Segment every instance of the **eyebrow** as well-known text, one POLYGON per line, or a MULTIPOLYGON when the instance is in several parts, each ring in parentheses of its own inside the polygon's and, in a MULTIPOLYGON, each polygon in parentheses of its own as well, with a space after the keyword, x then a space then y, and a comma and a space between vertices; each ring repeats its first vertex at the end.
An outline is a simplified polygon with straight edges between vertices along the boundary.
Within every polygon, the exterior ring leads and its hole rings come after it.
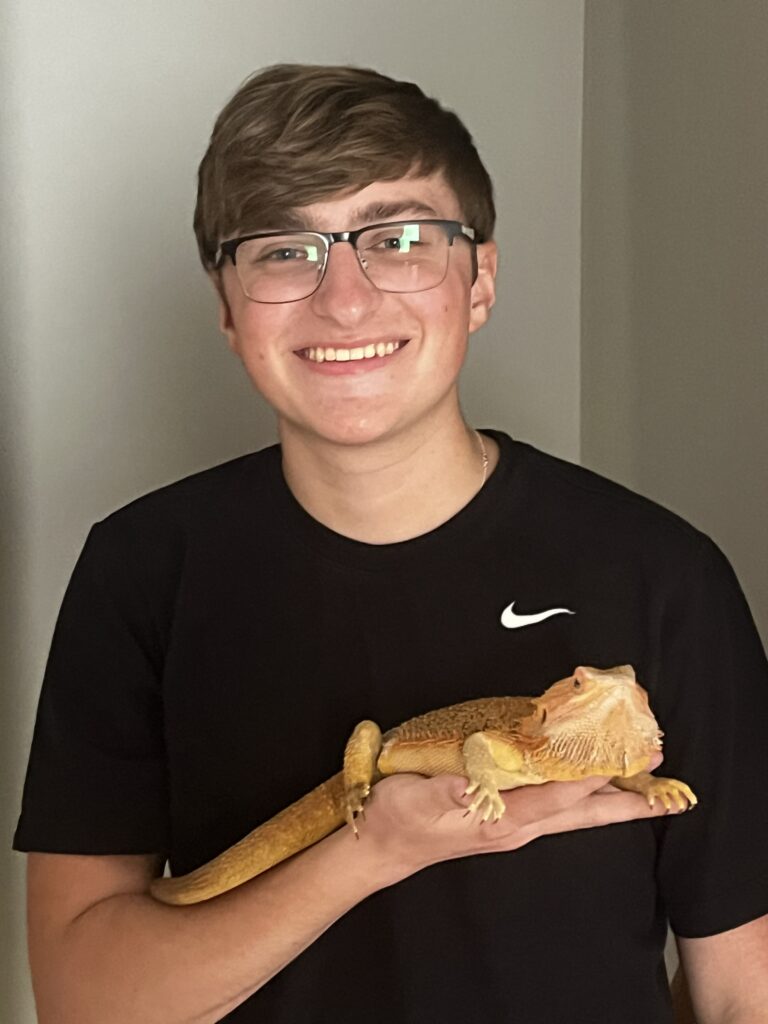
MULTIPOLYGON (((422 200, 406 198, 400 200, 387 202, 375 201, 352 211, 347 218, 349 223, 370 224, 404 215, 411 215, 432 217, 437 219, 441 216, 434 208, 422 200)), ((312 218, 300 217, 297 210, 286 211, 287 215, 284 219, 285 228, 313 228, 312 218)))
POLYGON ((431 206, 421 200, 405 199, 400 201, 386 202, 373 202, 362 208, 354 211, 351 216, 354 221, 371 222, 381 218, 387 219, 405 214, 427 215, 437 218, 439 214, 431 206))

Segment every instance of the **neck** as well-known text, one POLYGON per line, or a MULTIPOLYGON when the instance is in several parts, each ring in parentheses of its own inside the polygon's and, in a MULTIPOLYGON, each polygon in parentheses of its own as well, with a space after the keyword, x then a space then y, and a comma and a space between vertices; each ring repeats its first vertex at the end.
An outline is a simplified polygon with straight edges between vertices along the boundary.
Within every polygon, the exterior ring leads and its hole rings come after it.
POLYGON ((290 424, 280 423, 284 476, 294 496, 311 516, 334 531, 355 540, 376 544, 404 541, 431 531, 452 517, 474 497, 498 461, 498 447, 490 437, 481 438, 489 459, 485 473, 479 436, 457 415, 452 423, 439 425, 423 423, 393 436, 362 444, 338 444, 293 429, 290 424))

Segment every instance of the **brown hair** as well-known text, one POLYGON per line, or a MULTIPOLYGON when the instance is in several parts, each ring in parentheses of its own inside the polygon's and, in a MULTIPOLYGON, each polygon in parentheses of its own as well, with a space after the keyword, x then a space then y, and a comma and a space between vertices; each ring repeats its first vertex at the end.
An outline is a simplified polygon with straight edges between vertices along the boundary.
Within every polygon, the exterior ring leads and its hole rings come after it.
POLYGON ((249 77, 221 111, 200 167, 194 227, 203 266, 212 270, 219 241, 248 230, 268 230, 285 226, 290 211, 342 191, 356 191, 377 180, 395 180, 410 174, 424 176, 440 171, 456 195, 467 223, 476 230, 479 242, 492 238, 495 220, 492 183, 469 133, 456 114, 425 95, 416 84, 395 80, 366 68, 278 63, 249 77))

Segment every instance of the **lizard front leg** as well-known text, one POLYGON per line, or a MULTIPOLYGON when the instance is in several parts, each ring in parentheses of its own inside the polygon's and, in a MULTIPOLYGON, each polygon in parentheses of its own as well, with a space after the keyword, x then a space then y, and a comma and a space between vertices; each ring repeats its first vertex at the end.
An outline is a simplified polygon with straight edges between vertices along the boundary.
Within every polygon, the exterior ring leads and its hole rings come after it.
POLYGON ((647 772, 640 772, 627 778, 615 777, 610 780, 612 785, 620 789, 639 793, 645 796, 651 808, 657 798, 661 800, 667 810, 671 810, 673 800, 679 810, 692 809, 698 801, 694 793, 685 783, 671 778, 657 777, 647 772))
POLYGON ((482 822, 492 818, 494 822, 500 820, 506 809, 504 802, 499 793, 499 788, 513 788, 525 782, 520 773, 523 766, 523 756, 512 740, 482 732, 475 732, 464 741, 462 751, 468 783, 465 795, 477 794, 466 813, 482 812, 482 822))
POLYGON ((345 797, 345 819, 357 836, 358 831, 355 819, 356 814, 364 815, 364 803, 369 794, 376 771, 376 765, 382 744, 382 733, 374 721, 365 720, 358 724, 349 739, 345 748, 343 770, 345 797))

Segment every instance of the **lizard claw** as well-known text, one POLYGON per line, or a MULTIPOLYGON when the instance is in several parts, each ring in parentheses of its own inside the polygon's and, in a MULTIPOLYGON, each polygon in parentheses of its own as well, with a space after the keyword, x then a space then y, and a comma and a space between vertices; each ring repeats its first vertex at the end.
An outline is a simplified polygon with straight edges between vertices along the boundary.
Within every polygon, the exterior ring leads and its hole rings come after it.
POLYGON ((476 812, 481 812, 481 822, 487 822, 491 818, 494 824, 499 821, 506 811, 506 807, 497 789, 474 781, 469 787, 465 795, 470 795, 478 791, 476 796, 465 813, 464 817, 476 812))
POLYGON ((653 807, 656 799, 660 800, 667 811, 673 810, 673 800, 677 811, 691 810, 698 802, 697 798, 693 792, 686 784, 674 779, 650 776, 649 780, 643 788, 649 806, 653 807))
POLYGON ((359 832, 356 821, 356 816, 360 816, 364 822, 365 816, 364 802, 369 795, 371 787, 368 783, 357 783, 347 788, 345 796, 345 819, 347 823, 352 829, 356 837, 359 838, 359 832))

